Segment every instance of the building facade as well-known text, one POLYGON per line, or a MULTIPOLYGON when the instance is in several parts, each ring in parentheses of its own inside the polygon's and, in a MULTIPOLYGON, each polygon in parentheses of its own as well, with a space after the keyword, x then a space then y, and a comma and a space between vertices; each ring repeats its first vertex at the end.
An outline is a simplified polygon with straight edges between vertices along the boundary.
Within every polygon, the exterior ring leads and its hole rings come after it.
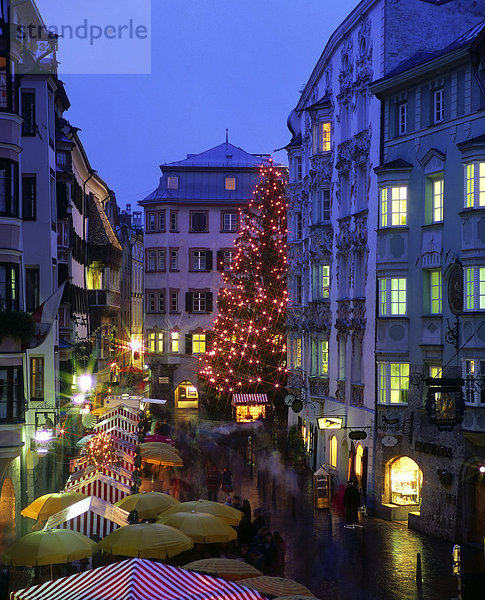
POLYGON ((239 208, 247 204, 257 181, 259 167, 267 157, 250 154, 227 142, 199 154, 189 155, 185 160, 161 165, 162 175, 158 188, 139 204, 144 208, 145 226, 145 265, 144 282, 145 316, 144 330, 146 361, 151 369, 151 396, 169 400, 168 407, 185 408, 198 408, 199 390, 197 375, 198 359, 206 350, 206 334, 217 315, 217 295, 222 283, 221 271, 230 269, 233 252, 233 243, 239 229, 239 208))
POLYGON ((290 404, 297 400, 289 414, 289 423, 298 427, 304 438, 307 465, 314 469, 323 464, 334 466, 337 486, 355 474, 367 496, 369 505, 374 502, 375 474, 374 466, 376 385, 375 337, 376 291, 375 269, 378 250, 377 177, 373 170, 381 163, 381 106, 370 92, 370 84, 419 51, 425 55, 439 50, 482 18, 484 3, 472 5, 458 0, 367 1, 363 0, 332 34, 287 122, 293 137, 287 147, 290 166, 288 259, 289 271, 288 350, 290 404))
POLYGON ((376 270, 377 280, 376 360, 377 369, 376 510, 378 515, 402 520, 408 518, 411 527, 452 540, 482 543, 485 533, 485 482, 480 467, 485 466, 485 340, 483 313, 485 309, 485 238, 483 233, 485 198, 485 80, 483 67, 485 58, 485 26, 483 21, 449 45, 427 57, 417 54, 371 87, 382 104, 383 147, 381 164, 376 168, 379 209, 376 270))

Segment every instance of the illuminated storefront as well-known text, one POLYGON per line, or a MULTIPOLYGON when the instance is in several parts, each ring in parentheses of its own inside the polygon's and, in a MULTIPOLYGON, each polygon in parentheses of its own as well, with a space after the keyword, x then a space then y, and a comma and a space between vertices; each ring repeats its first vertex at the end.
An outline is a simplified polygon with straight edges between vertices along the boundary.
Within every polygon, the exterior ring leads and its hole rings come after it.
POLYGON ((419 505, 421 501, 422 472, 418 465, 409 457, 404 456, 396 459, 389 464, 389 481, 390 503, 402 506, 415 505, 419 505))
POLYGON ((183 381, 178 386, 175 391, 175 399, 177 408, 198 408, 198 392, 196 387, 189 381, 183 381))
POLYGON ((232 399, 232 403, 234 410, 235 421, 241 423, 252 422, 260 418, 265 419, 267 410, 268 403, 266 394, 235 394, 232 399))

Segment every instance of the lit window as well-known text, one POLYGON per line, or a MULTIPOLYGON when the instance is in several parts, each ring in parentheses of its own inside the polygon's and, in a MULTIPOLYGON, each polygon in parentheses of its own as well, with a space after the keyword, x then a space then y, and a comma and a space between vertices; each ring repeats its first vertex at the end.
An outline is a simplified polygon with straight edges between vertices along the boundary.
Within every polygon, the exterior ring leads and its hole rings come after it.
POLYGON ((328 299, 330 294, 330 269, 329 265, 313 265, 313 299, 328 299))
POLYGON ((431 314, 441 314, 442 310, 442 275, 440 270, 434 270, 429 272, 429 299, 430 297, 429 309, 431 314))
POLYGON ((467 267, 465 270, 465 287, 464 291, 465 295, 465 309, 468 311, 485 310, 485 267, 467 267))
POLYGON ((328 340, 320 340, 320 375, 328 375, 328 340))
POLYGON ((380 362, 378 365, 378 399, 380 404, 406 404, 408 400, 409 378, 409 363, 392 363, 380 362))
POLYGON ((465 208, 476 208, 485 206, 485 162, 468 163, 465 167, 465 208))
POLYGON ((156 333, 151 331, 148 335, 148 352, 151 353, 155 353, 156 351, 156 333))
POLYGON ((30 362, 30 396, 32 400, 44 400, 44 357, 31 357, 30 362))
POLYGON ((329 454, 330 458, 329 459, 330 465, 336 468, 337 466, 338 441, 336 436, 334 434, 330 439, 330 445, 329 443, 330 450, 329 454))
MULTIPOLYGON (((94 265, 87 268, 87 288, 91 290, 99 289, 103 289, 104 270, 102 267, 94 265)), ((150 263, 150 252, 149 254, 149 265, 150 263)))
POLYGON ((472 405, 484 407, 485 405, 485 360, 471 359, 467 359, 463 361, 463 368, 464 390, 465 402, 472 405))
POLYGON ((234 177, 226 177, 225 180, 225 189, 231 191, 237 190, 236 189, 236 178, 234 177))
POLYGON ((437 179, 432 181, 432 222, 439 222, 443 220, 443 203, 444 183, 443 179, 437 179))
POLYGON ((398 119, 399 125, 398 129, 399 131, 399 135, 403 135, 407 133, 407 118, 408 110, 407 112, 408 107, 407 102, 402 102, 404 103, 399 104, 398 111, 398 119))
POLYGON ((433 105, 434 109, 433 111, 434 119, 434 123, 438 123, 443 121, 444 117, 444 89, 439 89, 434 92, 433 99, 433 105))
POLYGON ((178 353, 179 351, 179 332, 172 331, 171 334, 171 352, 174 353, 178 353))
POLYGON ((176 176, 168 176, 167 179, 167 189, 173 190, 177 190, 178 188, 178 177, 176 176))
POLYGON ((206 334, 192 334, 192 354, 202 354, 206 352, 206 334))
POLYGON ((302 342, 301 338, 296 338, 298 339, 293 340, 293 367, 296 368, 301 368, 302 364, 302 342))
POLYGON ((401 316, 406 315, 407 292, 406 287, 407 282, 406 278, 379 278, 379 316, 401 316))
POLYGON ((407 222, 407 186, 395 186, 388 188, 382 188, 380 191, 380 227, 382 228, 390 226, 406 226, 407 222))
POLYGON ((316 125, 314 132, 314 153, 326 152, 331 150, 331 122, 321 122, 316 125))

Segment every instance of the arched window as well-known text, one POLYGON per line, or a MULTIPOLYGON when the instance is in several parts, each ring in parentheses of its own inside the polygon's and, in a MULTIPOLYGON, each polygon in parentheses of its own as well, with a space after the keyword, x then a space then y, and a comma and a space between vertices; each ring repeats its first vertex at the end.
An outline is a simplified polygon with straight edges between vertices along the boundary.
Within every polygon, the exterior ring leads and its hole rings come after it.
POLYGON ((410 505, 419 504, 421 499, 421 491, 423 475, 421 470, 415 461, 408 457, 403 456, 395 459, 389 465, 389 476, 390 502, 399 505, 410 505))
POLYGON ((334 434, 330 439, 330 461, 329 461, 332 466, 336 468, 337 466, 337 461, 338 443, 337 438, 334 434))
POLYGON ((363 472, 363 459, 364 449, 362 445, 358 444, 356 449, 355 464, 355 471, 356 475, 359 479, 359 481, 362 476, 363 472))

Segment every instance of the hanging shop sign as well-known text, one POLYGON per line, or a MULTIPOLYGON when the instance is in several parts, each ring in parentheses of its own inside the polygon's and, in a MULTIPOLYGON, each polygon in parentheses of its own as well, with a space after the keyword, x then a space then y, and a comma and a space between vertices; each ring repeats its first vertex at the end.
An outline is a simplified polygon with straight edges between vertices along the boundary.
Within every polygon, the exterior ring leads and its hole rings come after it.
POLYGON ((354 431, 350 431, 348 435, 349 439, 354 440, 362 440, 367 438, 367 434, 365 431, 359 430, 352 430, 354 431))
POLYGON ((319 430, 330 429, 342 429, 343 418, 335 417, 320 417, 316 419, 319 430))
POLYGON ((455 425, 462 422, 464 413, 464 398, 463 389, 464 381, 460 378, 448 379, 430 378, 425 380, 428 387, 426 403, 426 409, 430 422, 438 426, 439 430, 446 430, 451 431, 455 425))
POLYGON ((398 442, 397 438, 393 436, 387 435, 382 438, 382 444, 386 447, 391 447, 395 446, 398 442))

